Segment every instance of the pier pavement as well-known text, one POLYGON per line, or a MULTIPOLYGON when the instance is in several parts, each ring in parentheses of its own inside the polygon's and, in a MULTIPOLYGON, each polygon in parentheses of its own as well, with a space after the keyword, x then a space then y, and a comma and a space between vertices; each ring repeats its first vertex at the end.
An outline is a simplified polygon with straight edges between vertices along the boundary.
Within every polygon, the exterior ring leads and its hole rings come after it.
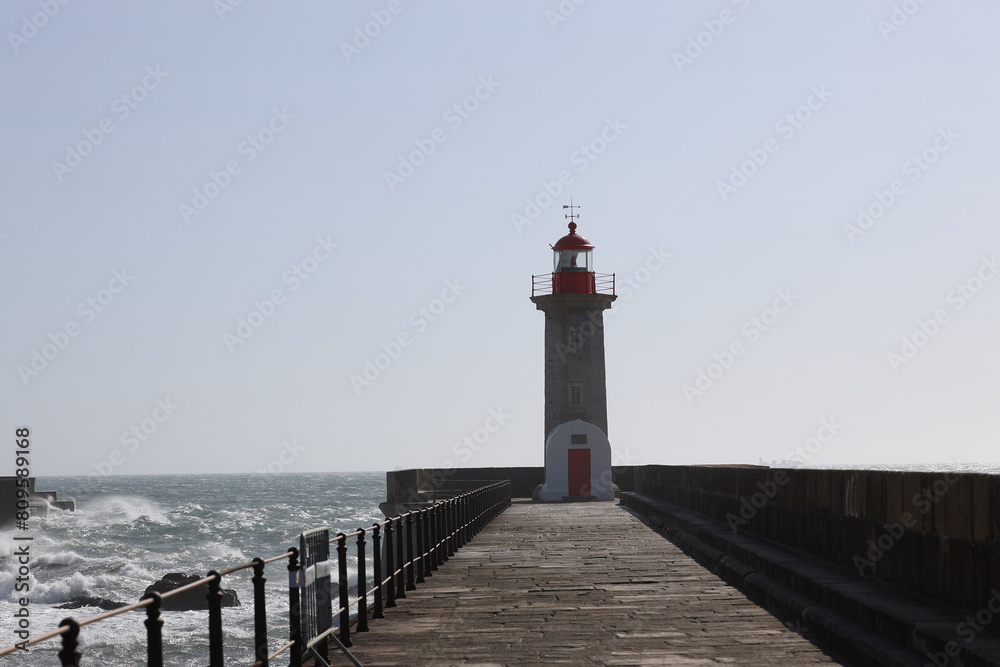
MULTIPOLYGON (((371 622, 371 632, 354 634, 352 652, 365 667, 434 665, 478 667, 544 665, 609 666, 698 665, 850 665, 811 641, 805 628, 790 627, 705 568, 617 503, 540 504, 517 501, 415 590, 385 612, 386 619, 371 622)), ((331 649, 332 665, 348 664, 338 649, 331 649)))

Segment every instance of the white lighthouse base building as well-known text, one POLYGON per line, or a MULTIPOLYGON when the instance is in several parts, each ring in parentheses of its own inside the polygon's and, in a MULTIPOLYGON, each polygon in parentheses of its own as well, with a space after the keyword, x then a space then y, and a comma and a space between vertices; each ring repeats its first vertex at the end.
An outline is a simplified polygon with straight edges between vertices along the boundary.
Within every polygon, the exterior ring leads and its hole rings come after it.
POLYGON ((588 499, 606 501, 613 501, 615 497, 612 479, 612 459, 610 443, 604 431, 593 424, 578 419, 561 424, 553 429, 546 440, 545 451, 545 482, 536 492, 538 501, 554 502, 588 499))

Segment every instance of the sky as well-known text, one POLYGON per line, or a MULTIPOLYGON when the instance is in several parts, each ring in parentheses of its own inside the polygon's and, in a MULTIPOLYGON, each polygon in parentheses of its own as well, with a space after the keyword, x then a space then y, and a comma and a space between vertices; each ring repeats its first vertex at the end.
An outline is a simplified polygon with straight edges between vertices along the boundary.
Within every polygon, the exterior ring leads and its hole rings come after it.
POLYGON ((0 6, 0 143, 0 421, 8 443, 0 474, 14 474, 16 429, 28 428, 32 475, 350 471, 421 467, 542 465, 543 458, 543 316, 530 301, 532 276, 552 271, 551 244, 567 232, 562 204, 580 204, 579 232, 594 242, 596 271, 615 274, 618 300, 605 317, 609 434, 616 464, 752 463, 788 459, 819 465, 998 461, 1000 298, 1000 197, 997 3, 987 2, 713 0, 704 2, 510 1, 496 2, 186 0, 164 3, 8 0, 0 6))

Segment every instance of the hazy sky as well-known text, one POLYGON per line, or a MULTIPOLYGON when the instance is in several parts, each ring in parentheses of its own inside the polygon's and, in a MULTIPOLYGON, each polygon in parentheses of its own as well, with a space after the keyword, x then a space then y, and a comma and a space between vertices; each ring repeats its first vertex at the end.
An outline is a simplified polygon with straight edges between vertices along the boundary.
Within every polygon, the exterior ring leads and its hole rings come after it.
MULTIPOLYGON (((997 3, 989 2, 722 0, 707 2, 493 2, 189 0, 157 3, 6 0, 0 7, 1 46, 0 417, 10 445, 17 426, 31 427, 33 475, 377 470, 418 466, 541 465, 543 454, 543 316, 530 301, 531 276, 552 270, 550 245, 566 232, 561 203, 581 204, 580 231, 595 244, 596 271, 617 274, 619 301, 606 319, 610 440, 618 463, 752 462, 796 456, 814 465, 998 460, 1000 281, 1000 197, 997 3)), ((14 447, 9 445, 0 472, 12 474, 14 447)))

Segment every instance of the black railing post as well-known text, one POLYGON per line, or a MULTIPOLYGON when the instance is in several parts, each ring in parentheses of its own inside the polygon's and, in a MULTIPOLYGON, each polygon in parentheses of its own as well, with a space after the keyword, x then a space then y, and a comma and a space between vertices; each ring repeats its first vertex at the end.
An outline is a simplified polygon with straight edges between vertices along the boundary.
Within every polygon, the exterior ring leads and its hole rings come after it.
POLYGON ((431 530, 431 511, 429 507, 420 511, 424 516, 424 555, 423 559, 424 565, 424 576, 427 577, 433 576, 434 572, 437 568, 434 567, 434 543, 432 540, 434 534, 431 530))
POLYGON ((78 622, 72 618, 66 618, 60 623, 60 627, 67 626, 69 628, 62 636, 62 650, 58 655, 61 661, 62 667, 78 667, 83 652, 79 649, 78 642, 80 627, 78 622))
POLYGON ((405 577, 406 571, 405 530, 405 520, 404 515, 399 515, 396 536, 398 578, 397 582, 396 595, 396 599, 402 599, 406 597, 405 577))
POLYGON ((209 667, 223 667, 224 663, 223 633, 222 626, 222 606, 221 575, 215 570, 209 572, 207 576, 212 578, 208 585, 209 591, 207 597, 209 610, 209 667))
POLYGON ((446 559, 451 557, 455 554, 454 538, 454 534, 456 523, 455 515, 456 509, 456 505, 454 499, 449 499, 446 503, 446 509, 445 513, 446 517, 446 559))
POLYGON ((478 533, 480 528, 479 520, 480 510, 480 501, 482 494, 482 490, 475 490, 471 497, 471 511, 470 534, 470 539, 478 533))
POLYGON ((466 542, 471 541, 476 532, 476 512, 477 500, 479 491, 477 490, 469 494, 468 499, 468 528, 466 542))
POLYGON ((358 620, 356 630, 358 632, 365 632, 369 631, 368 624, 367 593, 366 551, 365 528, 360 528, 357 541, 358 555, 358 596, 359 600, 358 607, 358 620))
POLYGON ((458 538, 457 547, 462 548, 467 541, 468 517, 468 498, 463 495, 459 497, 458 502, 459 510, 458 512, 459 516, 458 520, 459 526, 457 538, 458 538))
POLYGON ((268 667, 269 663, 268 656, 268 648, 266 602, 265 587, 266 580, 264 573, 265 564, 262 558, 258 557, 253 559, 254 568, 254 575, 251 580, 254 588, 254 653, 260 667, 268 667))
POLYGON ((440 561, 440 545, 439 522, 439 505, 435 504, 429 509, 430 529, 430 550, 431 554, 430 561, 431 570, 439 570, 440 561))
POLYGON ((406 514, 406 549, 409 568, 406 569, 406 590, 414 590, 416 586, 414 578, 415 574, 414 568, 415 564, 414 550, 413 529, 414 518, 413 517, 414 512, 411 511, 406 514))
POLYGON ((480 531, 480 515, 482 494, 483 494, 482 490, 476 490, 471 499, 471 522, 470 541, 480 531))
POLYGON ((291 554, 287 568, 289 573, 289 639, 293 643, 290 649, 290 667, 302 667, 302 658, 303 652, 301 630, 300 579, 300 568, 298 560, 299 554, 298 548, 293 547, 288 550, 291 554))
POLYGON ((484 492, 483 490, 476 490, 473 496, 473 518, 472 527, 473 525, 472 536, 478 534, 482 528, 482 513, 483 503, 482 503, 484 492))
POLYGON ((385 534, 385 551, 386 563, 385 567, 388 583, 386 590, 386 607, 396 607, 396 595, 394 553, 395 553, 393 526, 393 519, 390 517, 386 523, 385 534))
POLYGON ((384 618, 383 603, 383 580, 381 544, 380 525, 376 523, 372 526, 373 554, 373 579, 375 584, 374 591, 374 602, 373 619, 379 619, 384 618))
POLYGON ((423 529, 424 519, 423 510, 416 510, 414 518, 415 523, 414 528, 415 549, 414 550, 415 555, 410 557, 414 567, 415 567, 416 583, 424 583, 424 554, 425 548, 423 536, 424 531, 423 529))
POLYGON ((338 532, 337 539, 339 594, 341 611, 339 625, 339 637, 342 644, 348 647, 352 645, 350 637, 350 618, 347 561, 346 535, 338 532))
POLYGON ((154 591, 143 597, 153 600, 145 609, 147 617, 144 623, 147 629, 147 667, 163 667, 162 632, 163 621, 161 617, 160 609, 162 604, 161 593, 154 591))
POLYGON ((460 519, 459 542, 459 546, 462 547, 467 543, 469 538, 468 534, 469 524, 469 497, 463 495, 460 500, 460 519))
POLYGON ((479 504, 482 492, 481 490, 477 490, 470 496, 470 526, 469 541, 479 532, 479 504))

